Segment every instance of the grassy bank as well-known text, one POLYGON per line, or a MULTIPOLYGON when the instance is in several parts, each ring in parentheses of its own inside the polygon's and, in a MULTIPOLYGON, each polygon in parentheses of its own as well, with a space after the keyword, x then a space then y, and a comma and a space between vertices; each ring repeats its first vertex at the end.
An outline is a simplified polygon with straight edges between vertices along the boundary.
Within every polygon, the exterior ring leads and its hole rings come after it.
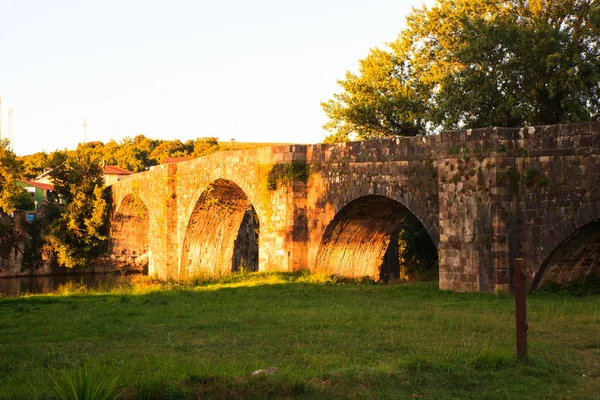
POLYGON ((72 375, 86 365, 95 365, 105 377, 118 377, 118 386, 124 399, 143 398, 399 398, 440 399, 444 398, 505 399, 528 398, 600 398, 600 296, 531 295, 529 299, 530 359, 519 361, 514 356, 514 303, 512 297, 441 292, 432 284, 380 285, 332 282, 312 276, 277 274, 251 274, 199 286, 163 285, 142 281, 132 285, 91 291, 72 286, 64 288, 60 294, 0 299, 0 398, 52 398, 54 389, 52 378, 59 379, 63 370, 72 375), (276 374, 251 377, 251 371, 276 366, 276 374))

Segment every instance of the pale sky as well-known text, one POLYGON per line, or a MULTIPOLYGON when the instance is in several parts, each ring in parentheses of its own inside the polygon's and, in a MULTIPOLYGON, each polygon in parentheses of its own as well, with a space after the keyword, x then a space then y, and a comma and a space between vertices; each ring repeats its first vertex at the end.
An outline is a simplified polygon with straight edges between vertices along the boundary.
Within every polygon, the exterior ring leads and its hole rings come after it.
POLYGON ((421 7, 423 0, 314 0, 290 1, 278 0, 230 1, 180 0, 159 1, 145 0, 0 0, 0 82, 2 138, 8 135, 8 108, 13 107, 13 149, 20 155, 74 147, 84 139, 83 120, 87 119, 87 141, 107 141, 140 134, 157 139, 192 139, 205 136, 215 136, 222 140, 265 142, 315 143, 322 141, 326 133, 321 127, 327 120, 319 104, 341 90, 335 81, 344 77, 346 70, 356 70, 360 59, 365 57, 370 49, 394 40, 405 25, 405 17, 413 6, 421 7))

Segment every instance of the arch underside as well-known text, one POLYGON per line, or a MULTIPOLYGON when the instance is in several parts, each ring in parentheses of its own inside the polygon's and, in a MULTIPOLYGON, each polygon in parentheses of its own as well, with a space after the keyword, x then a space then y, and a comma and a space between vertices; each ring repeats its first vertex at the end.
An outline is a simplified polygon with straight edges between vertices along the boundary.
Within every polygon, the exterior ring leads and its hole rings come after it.
POLYGON ((136 271, 147 273, 149 257, 148 251, 149 245, 149 215, 147 207, 137 196, 130 194, 123 199, 120 206, 111 221, 110 248, 110 253, 115 260, 118 268, 125 268, 136 271))
POLYGON ((565 284, 593 274, 600 277, 600 220, 595 220, 579 229, 562 242, 548 257, 541 266, 536 275, 533 282, 532 288, 539 287, 548 282, 554 282, 565 284))
POLYGON ((214 182, 201 195, 195 206, 186 229, 183 245, 179 276, 183 278, 195 276, 216 277, 225 275, 243 268, 255 272, 258 268, 258 251, 257 220, 255 211, 243 190, 233 182, 221 179, 214 182))
POLYGON ((384 196, 369 195, 357 199, 349 203, 340 210, 328 226, 323 236, 316 256, 315 271, 331 274, 356 278, 366 276, 376 279, 382 277, 384 272, 389 273, 389 260, 398 264, 398 251, 397 246, 389 246, 393 240, 397 245, 398 238, 397 234, 399 227, 405 218, 413 214, 406 207, 396 201, 384 196))

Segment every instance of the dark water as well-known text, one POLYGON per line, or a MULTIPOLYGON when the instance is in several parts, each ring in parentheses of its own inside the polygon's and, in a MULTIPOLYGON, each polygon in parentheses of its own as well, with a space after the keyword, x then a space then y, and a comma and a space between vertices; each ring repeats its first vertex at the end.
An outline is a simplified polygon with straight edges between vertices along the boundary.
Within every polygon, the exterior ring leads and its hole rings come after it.
POLYGON ((48 293, 56 290, 59 286, 69 282, 85 285, 89 287, 95 287, 106 284, 108 285, 115 284, 127 278, 128 277, 118 274, 88 274, 66 275, 23 277, 0 278, 0 294, 6 296, 16 296, 20 294, 31 293, 48 293))

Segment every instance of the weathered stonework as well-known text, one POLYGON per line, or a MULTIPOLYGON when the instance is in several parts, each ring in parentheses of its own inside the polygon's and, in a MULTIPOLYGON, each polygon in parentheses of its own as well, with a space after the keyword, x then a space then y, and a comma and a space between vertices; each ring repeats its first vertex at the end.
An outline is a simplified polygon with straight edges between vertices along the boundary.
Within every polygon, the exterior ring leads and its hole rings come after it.
POLYGON ((160 166, 150 171, 131 176, 113 185, 113 253, 138 254, 147 248, 148 272, 164 279, 175 279, 197 274, 221 275, 237 268, 242 262, 248 269, 291 271, 307 268, 327 273, 378 278, 384 255, 403 215, 413 213, 422 223, 439 251, 441 288, 460 291, 511 290, 513 259, 523 257, 530 272, 530 285, 545 281, 542 274, 564 282, 589 273, 600 274, 597 260, 600 225, 593 222, 600 218, 600 122, 592 123, 535 127, 520 129, 495 128, 450 132, 425 137, 399 138, 329 145, 294 145, 218 153, 185 162, 160 166), (284 179, 271 171, 294 163, 309 166, 309 178, 284 179), (137 198, 148 214, 135 216, 129 204, 137 198), (258 229, 258 256, 253 235, 258 229), (256 211, 256 217, 247 216, 250 208, 256 211))
POLYGON ((139 188, 133 192, 124 197, 112 219, 110 237, 111 237, 110 256, 108 260, 102 260, 106 263, 110 263, 115 268, 120 270, 125 269, 133 271, 147 272, 149 257, 148 250, 149 252, 149 215, 148 210, 144 203, 139 199, 139 188))

